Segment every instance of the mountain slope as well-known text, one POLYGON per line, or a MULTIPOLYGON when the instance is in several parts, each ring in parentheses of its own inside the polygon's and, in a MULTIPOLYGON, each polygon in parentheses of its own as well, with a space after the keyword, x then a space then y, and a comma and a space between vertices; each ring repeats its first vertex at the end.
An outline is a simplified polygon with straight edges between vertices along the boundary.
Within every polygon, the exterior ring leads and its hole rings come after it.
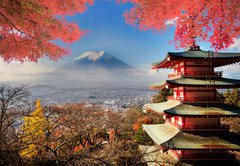
POLYGON ((114 70, 121 70, 132 69, 134 68, 113 56, 109 53, 104 51, 97 51, 99 52, 93 51, 87 51, 82 54, 73 61, 61 67, 61 69, 66 70, 82 70, 97 69, 99 68, 109 70, 109 69, 114 70))
POLYGON ((61 88, 81 88, 104 87, 120 87, 127 86, 125 87, 147 86, 150 82, 154 82, 153 77, 149 75, 145 72, 143 72, 134 68, 108 53, 104 51, 87 51, 82 54, 71 62, 70 62, 63 66, 54 70, 53 72, 41 75, 34 78, 34 84, 45 84, 50 85, 56 88, 58 87, 61 88))

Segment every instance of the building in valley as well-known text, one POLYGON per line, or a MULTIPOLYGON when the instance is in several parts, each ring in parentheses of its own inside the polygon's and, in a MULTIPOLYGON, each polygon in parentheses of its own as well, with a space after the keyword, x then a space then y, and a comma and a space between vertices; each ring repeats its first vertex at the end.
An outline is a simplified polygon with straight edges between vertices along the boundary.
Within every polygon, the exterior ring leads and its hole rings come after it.
POLYGON ((218 97, 217 93, 217 89, 221 89, 240 88, 240 80, 231 79, 222 77, 222 72, 215 71, 215 68, 240 62, 240 53, 216 53, 209 51, 203 51, 197 46, 192 46, 188 51, 182 52, 168 52, 166 58, 159 62, 154 63, 152 68, 155 69, 167 68, 175 70, 173 74, 169 74, 169 79, 162 83, 151 84, 150 88, 154 90, 160 90, 164 88, 168 88, 172 90, 174 96, 169 96, 166 102, 150 104, 147 104, 143 107, 148 111, 153 111, 163 116, 165 120, 165 124, 143 125, 144 129, 147 133, 160 148, 164 152, 168 152, 174 155, 178 160, 183 162, 192 161, 202 161, 206 160, 210 161, 219 160, 234 160, 235 156, 230 151, 240 150, 240 140, 239 136, 229 132, 227 127, 221 124, 220 118, 225 117, 240 117, 240 109, 236 107, 230 106, 223 103, 223 99, 218 97))

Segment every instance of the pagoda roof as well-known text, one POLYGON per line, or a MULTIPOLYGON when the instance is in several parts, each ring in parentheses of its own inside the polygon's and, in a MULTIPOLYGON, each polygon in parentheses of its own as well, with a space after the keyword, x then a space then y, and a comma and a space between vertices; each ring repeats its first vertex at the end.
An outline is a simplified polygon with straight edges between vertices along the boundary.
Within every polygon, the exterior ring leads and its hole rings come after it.
POLYGON ((181 116, 240 116, 240 109, 239 107, 231 106, 226 104, 220 103, 191 103, 193 104, 181 103, 180 101, 176 100, 169 100, 166 102, 150 104, 145 104, 145 106, 146 108, 151 110, 160 114, 164 114, 164 113, 181 116))
POLYGON ((228 150, 240 150, 240 143, 239 136, 235 134, 228 132, 198 132, 194 131, 196 132, 180 132, 174 137, 163 145, 162 143, 162 146, 167 147, 173 149, 203 149, 228 150))
POLYGON ((197 103, 187 104, 181 103, 175 107, 168 109, 167 109, 163 112, 170 114, 176 115, 191 116, 240 116, 240 108, 238 107, 232 106, 222 103, 200 103, 202 104, 197 103))
POLYGON ((151 110, 157 112, 155 113, 163 114, 165 110, 172 109, 180 104, 181 102, 177 100, 167 100, 169 101, 159 103, 147 104, 144 105, 144 106, 147 110, 151 110))
POLYGON ((172 125, 167 123, 165 123, 163 124, 146 125, 143 125, 143 128, 153 140, 153 141, 159 145, 160 145, 168 141, 178 134, 180 130, 172 125))
POLYGON ((145 125, 143 125, 143 128, 156 144, 160 145, 163 147, 173 149, 216 149, 221 150, 223 149, 228 150, 232 149, 233 150, 240 150, 240 141, 238 136, 234 134, 227 132, 208 132, 210 131, 203 132, 195 131, 188 132, 184 131, 184 132, 181 131, 177 128, 170 124, 166 123, 165 124, 145 125))
POLYGON ((210 81, 209 78, 210 77, 191 77, 182 76, 169 80, 164 81, 166 82, 160 83, 155 83, 150 85, 150 89, 156 90, 165 88, 165 87, 167 84, 169 88, 183 86, 188 87, 200 87, 213 86, 217 88, 229 88, 240 87, 240 80, 226 78, 220 77, 211 77, 210 81))
POLYGON ((218 67, 235 63, 240 61, 240 53, 236 53, 220 52, 212 53, 214 52, 205 51, 199 50, 201 51, 193 51, 187 50, 189 51, 177 52, 168 52, 165 58, 161 61, 156 62, 152 64, 154 66, 151 68, 155 69, 160 68, 170 68, 174 65, 174 61, 184 61, 203 60, 208 60, 210 57, 213 62, 214 62, 213 65, 214 67, 218 67))

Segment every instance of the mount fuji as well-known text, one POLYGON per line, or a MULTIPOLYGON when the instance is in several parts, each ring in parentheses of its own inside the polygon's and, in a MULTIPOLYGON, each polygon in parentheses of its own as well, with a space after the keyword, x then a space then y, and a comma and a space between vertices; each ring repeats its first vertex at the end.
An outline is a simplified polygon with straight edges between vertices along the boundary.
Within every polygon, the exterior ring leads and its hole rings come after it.
POLYGON ((142 71, 135 68, 115 57, 109 53, 105 51, 88 51, 83 53, 79 56, 70 62, 60 67, 54 69, 54 71, 44 74, 38 75, 33 78, 32 83, 37 84, 44 84, 52 86, 58 88, 85 88, 108 87, 145 87, 156 78, 142 71))
POLYGON ((67 70, 80 70, 78 71, 84 70, 85 72, 86 68, 88 70, 103 69, 113 72, 111 71, 120 70, 129 70, 134 69, 133 67, 123 62, 117 58, 113 56, 109 53, 104 51, 88 51, 86 52, 85 52, 79 56, 71 62, 61 67, 60 69, 67 70))

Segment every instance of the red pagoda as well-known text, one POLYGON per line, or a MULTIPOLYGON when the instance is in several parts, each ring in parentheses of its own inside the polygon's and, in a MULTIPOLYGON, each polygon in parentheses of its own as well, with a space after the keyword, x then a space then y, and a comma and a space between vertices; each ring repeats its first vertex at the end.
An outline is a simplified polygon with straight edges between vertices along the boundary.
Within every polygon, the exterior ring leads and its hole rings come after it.
POLYGON ((152 68, 155 69, 166 68, 173 69, 174 73, 168 75, 169 79, 162 83, 151 84, 150 88, 154 90, 160 90, 164 88, 172 89, 174 95, 168 97, 168 101, 160 103, 146 104, 144 108, 148 111, 153 111, 163 116, 165 120, 165 124, 143 125, 144 129, 147 133, 160 148, 162 152, 170 153, 174 155, 178 161, 182 162, 193 161, 198 161, 209 160, 207 161, 222 160, 234 160, 235 156, 231 152, 240 150, 240 140, 239 136, 229 132, 227 127, 221 124, 220 117, 240 117, 240 109, 235 107, 224 104, 222 99, 217 97, 217 89, 238 88, 240 87, 240 80, 231 79, 222 77, 222 72, 215 72, 214 68, 240 62, 240 53, 215 53, 211 51, 203 51, 197 46, 192 46, 188 51, 180 52, 168 52, 166 58, 159 62, 154 63, 152 68))

